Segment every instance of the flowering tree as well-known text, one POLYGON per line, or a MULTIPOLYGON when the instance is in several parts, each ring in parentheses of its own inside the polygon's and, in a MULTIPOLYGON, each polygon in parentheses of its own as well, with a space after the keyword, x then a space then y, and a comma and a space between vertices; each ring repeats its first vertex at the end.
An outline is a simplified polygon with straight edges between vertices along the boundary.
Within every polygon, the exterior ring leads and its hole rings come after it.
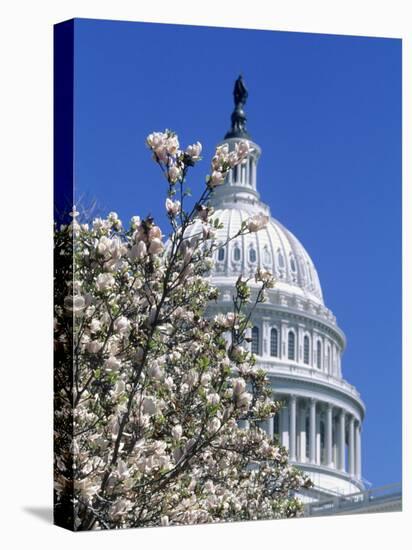
MULTIPOLYGON (((114 212, 105 219, 96 218, 90 226, 81 222, 74 207, 71 223, 55 229, 55 519, 59 525, 79 530, 289 517, 299 515, 302 505, 292 492, 311 484, 300 471, 288 466, 286 450, 270 440, 259 425, 278 410, 279 404, 273 401, 265 372, 256 368, 254 356, 246 349, 246 332, 254 305, 264 299, 265 290, 274 286, 271 274, 257 272, 253 293, 246 280, 239 278, 233 293, 233 312, 208 319, 205 312, 208 302, 217 298, 217 291, 207 279, 215 250, 214 229, 220 226, 207 202, 214 187, 223 183, 229 170, 246 159, 249 152, 247 140, 239 143, 231 153, 226 145, 217 148, 204 191, 192 209, 185 207, 187 171, 200 160, 201 146, 198 142, 182 152, 176 135, 169 131, 151 134, 146 141, 167 180, 166 209, 171 231, 167 244, 153 219, 133 217, 127 230, 114 212)), ((264 227, 268 219, 261 215, 250 218, 231 239, 264 227)))

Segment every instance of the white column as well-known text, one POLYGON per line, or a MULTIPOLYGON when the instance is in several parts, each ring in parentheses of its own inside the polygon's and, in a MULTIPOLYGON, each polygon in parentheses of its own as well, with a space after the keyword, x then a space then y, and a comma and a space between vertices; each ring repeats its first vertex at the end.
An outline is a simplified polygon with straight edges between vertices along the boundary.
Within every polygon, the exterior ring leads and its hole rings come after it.
POLYGON ((268 356, 269 354, 269 323, 267 318, 263 318, 262 323, 262 355, 264 356, 268 356))
POLYGON ((280 345, 279 356, 282 360, 287 358, 287 331, 288 325, 283 322, 281 324, 280 341, 280 345))
POLYGON ((356 461, 355 474, 357 478, 357 479, 361 479, 362 474, 361 473, 361 437, 360 428, 360 424, 359 420, 356 424, 355 434, 356 452, 356 461))
POLYGON ((281 410, 281 442, 283 446, 287 449, 289 449, 289 414, 288 405, 286 404, 281 410))
POLYGON ((326 457, 326 465, 331 468, 332 464, 332 412, 333 408, 331 404, 328 402, 326 413, 326 430, 325 435, 326 457))
POLYGON ((244 182, 246 186, 249 186, 250 182, 250 160, 248 160, 245 164, 245 182, 244 182))
POLYGON ((300 437, 299 441, 300 445, 299 454, 299 461, 303 463, 306 462, 306 405, 299 410, 299 423, 300 437))
POLYGON ((349 434, 348 457, 348 468, 350 475, 354 476, 355 470, 355 442, 354 421, 354 417, 351 415, 349 419, 349 434))
POLYGON ((309 458, 311 464, 315 463, 316 459, 316 400, 311 397, 310 404, 309 429, 309 458))
POLYGON ((289 402, 290 408, 290 418, 289 441, 289 446, 290 450, 289 455, 290 460, 296 461, 296 396, 292 395, 289 402))
POLYGON ((299 325, 298 327, 297 342, 297 362, 302 363, 303 363, 303 345, 304 329, 304 325, 299 325))
POLYGON ((320 429, 321 411, 319 406, 318 409, 316 416, 316 464, 321 464, 321 444, 320 429))
POLYGON ((345 471, 345 411, 341 408, 339 419, 339 440, 338 444, 339 460, 339 467, 341 471, 345 471))

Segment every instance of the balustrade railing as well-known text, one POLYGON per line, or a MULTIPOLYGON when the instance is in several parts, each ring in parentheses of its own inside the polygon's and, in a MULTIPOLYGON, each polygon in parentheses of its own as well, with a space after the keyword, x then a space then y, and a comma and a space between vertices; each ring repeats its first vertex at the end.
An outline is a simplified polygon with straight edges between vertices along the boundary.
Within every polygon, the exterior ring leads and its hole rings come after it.
POLYGON ((305 504, 304 516, 311 516, 335 514, 347 511, 360 511, 368 506, 373 505, 383 504, 398 500, 401 502, 402 496, 402 486, 400 482, 394 484, 386 485, 347 495, 334 496, 315 502, 305 504))
POLYGON ((267 362, 263 362, 259 361, 259 366, 268 371, 268 372, 287 373, 304 377, 310 379, 328 383, 330 385, 344 390, 359 399, 360 399, 360 395, 354 386, 344 380, 318 370, 314 368, 298 366, 299 365, 279 365, 267 362))

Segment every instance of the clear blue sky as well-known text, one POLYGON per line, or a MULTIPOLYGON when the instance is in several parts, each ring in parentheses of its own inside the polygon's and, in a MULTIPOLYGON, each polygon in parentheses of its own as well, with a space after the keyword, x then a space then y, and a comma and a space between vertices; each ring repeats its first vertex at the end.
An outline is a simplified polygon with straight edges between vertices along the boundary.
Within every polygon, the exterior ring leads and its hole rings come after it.
POLYGON ((202 187, 212 151, 229 127, 234 79, 242 72, 250 93, 246 108, 249 132, 263 150, 257 181, 263 199, 271 206, 272 213, 302 241, 318 269, 326 303, 334 312, 349 341, 343 360, 344 377, 359 389, 367 407, 363 436, 363 475, 376 486, 401 480, 401 40, 387 39, 105 21, 75 20, 75 178, 77 194, 88 200, 96 197, 103 211, 116 210, 125 222, 134 214, 144 216, 150 213, 166 228, 164 213, 165 183, 143 142, 148 133, 168 127, 177 131, 184 145, 200 139, 204 146, 204 161, 192 173, 191 186, 195 195, 202 187))

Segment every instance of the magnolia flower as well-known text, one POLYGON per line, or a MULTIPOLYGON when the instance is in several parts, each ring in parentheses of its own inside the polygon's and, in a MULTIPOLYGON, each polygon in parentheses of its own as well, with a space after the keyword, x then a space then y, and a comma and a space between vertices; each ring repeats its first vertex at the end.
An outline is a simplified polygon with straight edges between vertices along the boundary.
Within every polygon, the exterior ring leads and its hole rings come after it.
POLYGON ((157 380, 161 380, 164 376, 164 372, 161 366, 156 362, 154 362, 148 369, 148 375, 153 378, 157 380))
POLYGON ((247 140, 243 140, 237 143, 236 144, 235 149, 238 156, 239 160, 245 159, 250 153, 251 149, 247 140))
POLYGON ((201 385, 205 387, 210 383, 211 379, 211 375, 208 373, 203 373, 201 377, 201 385))
POLYGON ((259 269, 256 274, 255 277, 255 281, 264 283, 268 288, 273 288, 275 281, 274 277, 273 277, 272 273, 271 273, 267 271, 263 271, 259 269))
POLYGON ((114 329, 116 332, 123 333, 127 332, 130 326, 130 322, 126 317, 122 316, 117 319, 114 323, 114 329))
POLYGON ((209 421, 208 424, 208 430, 213 433, 217 432, 219 429, 221 425, 219 418, 215 417, 209 421))
POLYGON ((171 155, 175 155, 178 152, 179 148, 179 141, 177 135, 172 136, 168 137, 165 144, 167 152, 171 155))
POLYGON ((252 217, 247 221, 247 227, 250 232, 256 232, 262 229, 267 225, 269 221, 269 217, 268 216, 263 214, 264 213, 259 213, 252 217))
POLYGON ((170 182, 175 183, 181 178, 182 174, 182 172, 180 168, 174 164, 170 166, 167 172, 166 176, 169 180, 170 182))
POLYGON ((200 142, 196 142, 196 143, 191 145, 187 147, 186 152, 185 150, 186 155, 190 157, 192 161, 196 162, 196 161, 200 160, 200 155, 202 150, 202 146, 200 142))
POLYGON ((240 378, 235 378, 232 383, 235 396, 238 396, 244 392, 246 388, 246 383, 244 379, 239 377, 240 378))
POLYGON ((232 168, 236 166, 238 164, 239 160, 239 159, 238 155, 236 151, 233 151, 229 153, 228 158, 227 160, 230 167, 232 168))
POLYGON ((160 227, 154 225, 154 226, 151 227, 148 234, 148 239, 151 240, 157 238, 157 239, 161 239, 162 237, 162 235, 160 227))
POLYGON ((102 348, 104 344, 103 343, 96 340, 90 340, 86 345, 86 350, 90 353, 98 353, 102 348))
POLYGON ((248 410, 253 398, 251 394, 247 392, 243 392, 237 397, 236 402, 239 408, 248 410))
POLYGON ((211 405, 216 405, 220 402, 220 398, 218 394, 216 393, 212 393, 208 395, 207 399, 207 403, 211 405))
POLYGON ((131 222, 130 222, 132 229, 135 229, 140 226, 141 222, 141 218, 138 216, 134 216, 131 218, 131 222))
POLYGON ((216 147, 216 156, 219 158, 226 158, 229 153, 229 145, 226 143, 216 147))
POLYGON ((110 289, 114 286, 115 282, 115 280, 112 274, 108 273, 102 273, 98 275, 96 282, 96 286, 98 290, 103 292, 110 289))
POLYGON ((93 333, 95 333, 101 330, 102 324, 98 319, 92 319, 91 323, 90 324, 90 331, 93 333))
POLYGON ((183 431, 182 426, 180 425, 174 425, 172 429, 172 435, 173 439, 178 440, 181 438, 183 431))
POLYGON ((80 480, 76 479, 74 481, 74 491, 79 491, 86 499, 90 499, 99 489, 99 483, 94 483, 92 479, 86 477, 86 478, 80 480))
POLYGON ((204 240, 213 239, 216 233, 211 226, 207 224, 203 224, 202 229, 202 235, 204 240))
POLYGON ((102 220, 104 219, 98 217, 93 220, 92 225, 93 229, 98 231, 99 230, 106 229, 108 226, 108 224, 106 220, 102 220))
POLYGON ((109 372, 114 372, 119 370, 121 366, 121 362, 114 356, 110 356, 105 362, 104 367, 105 365, 105 370, 109 372))
POLYGON ((139 241, 138 244, 133 245, 129 253, 131 260, 142 259, 147 253, 147 247, 144 241, 139 241))
POLYGON ((149 253, 154 255, 162 252, 164 248, 164 246, 161 240, 157 238, 156 238, 152 240, 149 247, 149 253))
POLYGON ((225 328, 232 328, 236 320, 236 315, 232 312, 230 312, 226 314, 219 314, 214 317, 214 322, 218 325, 225 328))
POLYGON ((124 393, 126 386, 125 382, 122 380, 118 380, 115 385, 113 391, 113 395, 115 395, 117 397, 124 393))
POLYGON ((166 210, 170 215, 175 216, 180 212, 180 210, 181 206, 180 201, 172 201, 171 199, 167 198, 165 204, 166 210))
POLYGON ((167 141, 167 136, 165 133, 161 132, 153 132, 147 137, 146 142, 150 149, 154 151, 159 151, 165 147, 166 139, 167 141))
POLYGON ((215 187, 220 185, 224 183, 225 177, 225 176, 222 172, 215 170, 214 170, 211 175, 209 179, 208 184, 210 187, 215 187))

